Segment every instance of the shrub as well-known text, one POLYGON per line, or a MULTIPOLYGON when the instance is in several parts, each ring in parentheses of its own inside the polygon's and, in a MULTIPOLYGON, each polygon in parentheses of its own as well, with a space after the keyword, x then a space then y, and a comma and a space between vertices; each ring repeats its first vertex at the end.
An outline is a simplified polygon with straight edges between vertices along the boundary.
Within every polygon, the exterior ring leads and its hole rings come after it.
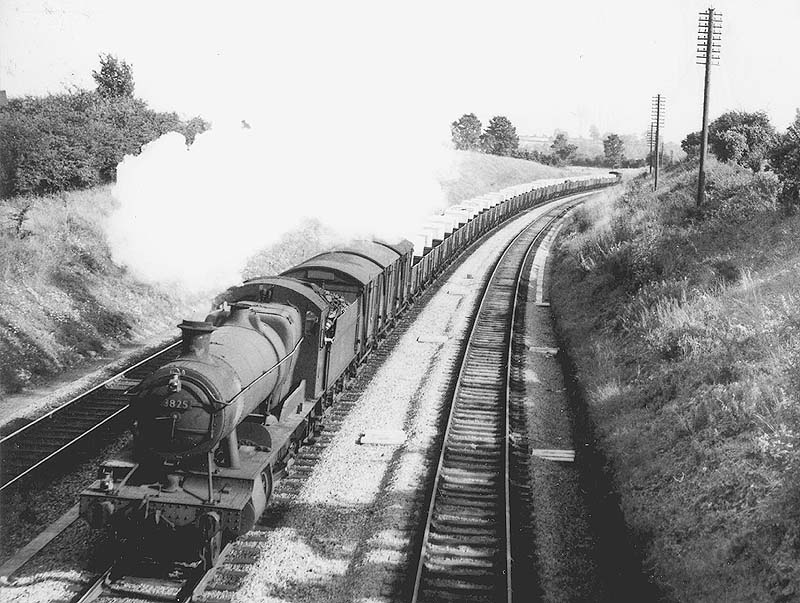
POLYGON ((800 204, 800 110, 798 110, 794 121, 784 134, 778 136, 775 144, 770 152, 770 160, 773 170, 777 175, 780 181, 781 189, 780 200, 787 213, 793 213, 800 204))
POLYGON ((133 80, 132 67, 126 62, 110 54, 100 56, 101 67, 100 71, 93 71, 92 75, 97 84, 97 91, 101 96, 108 97, 133 97, 135 85, 133 80))
POLYGON ((750 168, 754 171, 760 171, 766 159, 768 151, 774 140, 775 132, 765 112, 750 113, 738 111, 730 111, 722 115, 711 123, 709 127, 708 138, 710 149, 720 160, 725 161, 735 162, 750 168))
POLYGON ((191 143, 197 133, 206 129, 209 125, 198 117, 184 123, 173 113, 161 113, 150 110, 144 101, 127 96, 105 97, 96 92, 79 91, 74 93, 13 99, 0 112, 0 196, 7 198, 19 194, 44 194, 87 187, 113 181, 116 175, 116 167, 125 155, 138 153, 142 145, 169 131, 184 132, 191 143))
POLYGON ((748 170, 734 164, 716 164, 709 172, 707 184, 709 193, 706 212, 721 221, 732 224, 748 221, 760 214, 773 213, 778 209, 777 198, 780 184, 777 176, 771 172, 761 172, 753 174, 748 170))

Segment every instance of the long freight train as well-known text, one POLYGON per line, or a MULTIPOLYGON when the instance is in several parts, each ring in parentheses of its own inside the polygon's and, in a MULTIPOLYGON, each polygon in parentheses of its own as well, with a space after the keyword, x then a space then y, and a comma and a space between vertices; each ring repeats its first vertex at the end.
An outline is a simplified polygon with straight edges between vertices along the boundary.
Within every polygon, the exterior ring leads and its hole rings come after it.
POLYGON ((161 367, 137 386, 137 395, 131 406, 135 421, 132 446, 100 466, 97 480, 80 494, 80 514, 92 527, 107 529, 116 543, 140 551, 158 542, 157 550, 168 557, 212 566, 224 544, 251 529, 270 500, 274 475, 287 467, 300 444, 319 430, 325 407, 333 403, 362 362, 413 299, 467 246, 505 219, 549 199, 616 183, 620 176, 611 174, 545 181, 519 186, 456 205, 430 220, 414 243, 363 242, 353 247, 320 254, 277 276, 252 279, 223 293, 220 306, 202 322, 182 322, 182 352, 177 359, 161 367))

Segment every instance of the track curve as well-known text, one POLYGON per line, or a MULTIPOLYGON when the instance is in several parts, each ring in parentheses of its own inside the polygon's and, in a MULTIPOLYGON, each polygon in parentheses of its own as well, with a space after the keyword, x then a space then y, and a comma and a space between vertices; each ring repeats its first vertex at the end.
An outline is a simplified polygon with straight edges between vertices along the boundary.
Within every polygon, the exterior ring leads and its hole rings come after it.
POLYGON ((175 341, 84 393, 77 396, 41 417, 0 439, 0 492, 34 471, 95 431, 124 413, 133 397, 130 390, 157 367, 176 357, 180 349, 180 341, 175 341))
POLYGON ((510 456, 509 395, 513 332, 522 273, 530 253, 557 220, 571 209, 571 205, 549 213, 544 226, 538 220, 514 238, 499 259, 489 279, 470 334, 454 394, 433 489, 412 597, 412 601, 511 601, 513 558, 511 531, 510 456))

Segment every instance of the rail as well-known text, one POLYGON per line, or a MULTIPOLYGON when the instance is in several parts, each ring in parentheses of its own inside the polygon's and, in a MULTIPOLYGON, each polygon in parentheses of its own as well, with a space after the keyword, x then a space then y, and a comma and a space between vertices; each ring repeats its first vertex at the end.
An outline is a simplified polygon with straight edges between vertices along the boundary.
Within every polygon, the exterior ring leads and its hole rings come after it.
POLYGON ((137 371, 148 370, 155 364, 166 362, 174 356, 180 345, 179 339, 97 385, 49 411, 42 416, 0 439, 0 458, 4 459, 0 473, 0 491, 4 490, 126 411, 131 397, 127 392, 140 379, 132 379, 131 375, 137 371), (116 382, 124 384, 123 388, 108 387, 116 382))
POLYGON ((512 560, 509 429, 509 393, 513 335, 522 272, 531 251, 549 229, 568 209, 561 208, 558 214, 548 217, 544 225, 537 221, 518 234, 508 245, 496 263, 488 280, 469 337, 453 398, 433 487, 414 585, 412 601, 512 601, 512 560))

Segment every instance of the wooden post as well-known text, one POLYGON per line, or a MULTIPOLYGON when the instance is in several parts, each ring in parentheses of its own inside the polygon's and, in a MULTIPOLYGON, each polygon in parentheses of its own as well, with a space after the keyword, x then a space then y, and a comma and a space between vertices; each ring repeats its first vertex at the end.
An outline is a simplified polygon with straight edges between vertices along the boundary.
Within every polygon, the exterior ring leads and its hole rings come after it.
POLYGON ((710 8, 700 14, 698 44, 698 64, 705 64, 705 71, 701 137, 697 200, 697 205, 701 206, 705 199, 705 168, 708 139, 708 120, 711 66, 713 61, 719 58, 718 44, 714 44, 715 38, 715 33, 718 29, 714 9, 710 8), (704 42, 704 46, 699 45, 704 42))

